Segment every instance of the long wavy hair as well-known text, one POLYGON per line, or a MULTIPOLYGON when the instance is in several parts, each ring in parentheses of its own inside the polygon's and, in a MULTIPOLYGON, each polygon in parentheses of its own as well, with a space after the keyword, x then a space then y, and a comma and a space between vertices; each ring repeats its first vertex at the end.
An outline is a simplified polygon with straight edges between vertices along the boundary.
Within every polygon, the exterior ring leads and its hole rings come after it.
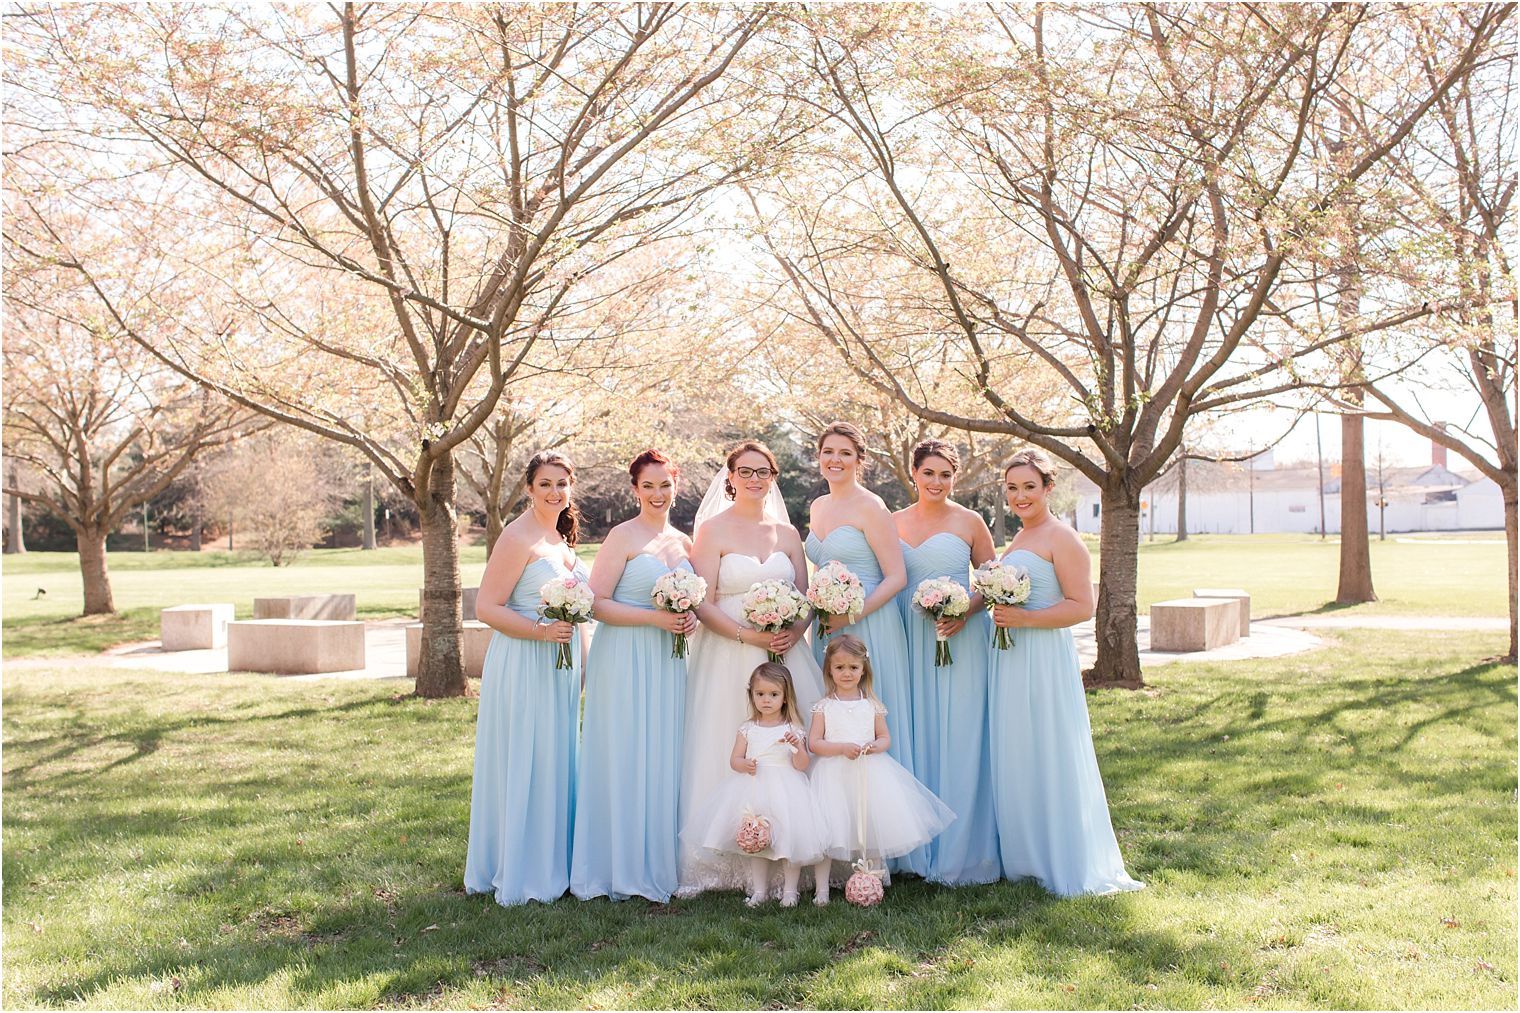
MULTIPOLYGON (((572 487, 575 481, 575 469, 570 460, 564 455, 556 451, 546 450, 535 453, 530 459, 525 469, 524 484, 525 490, 531 487, 537 472, 544 466, 558 466, 568 473, 572 487)), ((572 496, 557 518, 556 529, 571 548, 577 545, 581 516, 572 496)))

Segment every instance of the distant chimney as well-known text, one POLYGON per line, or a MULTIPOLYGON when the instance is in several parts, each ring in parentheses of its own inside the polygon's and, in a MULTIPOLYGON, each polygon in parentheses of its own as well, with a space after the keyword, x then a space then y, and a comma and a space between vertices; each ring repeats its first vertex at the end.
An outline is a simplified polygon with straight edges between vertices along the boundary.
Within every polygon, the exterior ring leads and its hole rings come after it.
MULTIPOLYGON (((1432 466, 1445 469, 1447 465, 1447 451, 1446 447, 1432 440, 1431 449, 1431 460, 1432 466)), ((1433 427, 1444 433, 1447 427, 1446 422, 1435 422, 1433 427)))

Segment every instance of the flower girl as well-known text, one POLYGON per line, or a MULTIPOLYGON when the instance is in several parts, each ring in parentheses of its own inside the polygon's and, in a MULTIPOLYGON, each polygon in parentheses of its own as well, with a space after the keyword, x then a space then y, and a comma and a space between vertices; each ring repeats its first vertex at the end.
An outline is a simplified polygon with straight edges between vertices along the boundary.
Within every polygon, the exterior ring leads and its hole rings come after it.
MULTIPOLYGON (((824 849, 830 858, 848 860, 856 857, 879 860, 903 855, 934 838, 956 815, 886 752, 890 744, 885 708, 872 692, 872 671, 864 641, 850 634, 836 634, 830 641, 822 664, 827 695, 814 706, 808 744, 817 758, 811 781, 823 825, 824 849)), ((825 859, 815 867, 815 905, 827 905, 830 862, 825 859)))
POLYGON ((779 663, 765 662, 752 671, 748 684, 750 717, 738 730, 729 762, 732 772, 682 830, 682 836, 699 847, 750 857, 750 891, 745 904, 754 908, 767 900, 771 873, 776 862, 783 864, 782 906, 791 907, 797 904, 799 878, 803 866, 817 861, 825 854, 806 772, 809 762, 801 719, 789 670, 779 663))

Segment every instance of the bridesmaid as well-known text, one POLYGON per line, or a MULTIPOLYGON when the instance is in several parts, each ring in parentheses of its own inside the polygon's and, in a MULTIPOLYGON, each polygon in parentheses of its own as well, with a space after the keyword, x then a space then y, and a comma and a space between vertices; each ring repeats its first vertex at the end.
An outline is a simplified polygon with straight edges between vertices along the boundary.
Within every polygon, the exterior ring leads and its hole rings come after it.
POLYGON ((587 661, 582 754, 576 785, 576 812, 570 889, 581 900, 604 895, 618 901, 635 895, 663 904, 677 889, 678 807, 687 670, 685 659, 672 657, 673 635, 695 633, 698 623, 693 613, 678 614, 656 609, 650 597, 655 581, 674 568, 690 569, 691 540, 669 523, 669 511, 675 499, 679 468, 659 451, 650 449, 638 455, 628 467, 640 514, 614 527, 598 551, 589 579, 596 596, 594 615, 599 624, 587 661))
POLYGON ((464 880, 467 893, 492 892, 500 905, 556 900, 568 889, 581 688, 579 633, 570 622, 538 620, 541 586, 552 578, 586 574, 574 553, 580 516, 571 499, 575 469, 559 452, 541 451, 529 460, 524 479, 530 506, 504 529, 491 552, 481 582, 476 616, 495 630, 484 661, 478 713, 469 838, 464 880), (572 644, 573 668, 555 670, 557 644, 572 644))
POLYGON ((979 514, 951 500, 960 463, 954 446, 932 438, 919 443, 911 453, 912 477, 917 501, 894 515, 906 562, 907 585, 899 597, 907 637, 909 669, 913 674, 911 710, 915 776, 957 814, 956 820, 922 850, 927 879, 952 886, 995 882, 1002 875, 991 793, 991 761, 987 705, 989 655, 992 627, 980 594, 971 593, 971 610, 965 618, 936 621, 912 605, 913 594, 921 580, 948 577, 970 590, 970 569, 994 557, 993 537, 979 514), (934 665, 936 633, 950 640, 953 662, 940 668, 934 665))
MULTIPOLYGON (((826 627, 831 634, 847 629, 866 643, 876 680, 875 691, 886 708, 891 744, 888 752, 913 774, 914 766, 907 646, 896 596, 907 584, 905 564, 893 517, 879 497, 858 483, 867 459, 864 435, 852 423, 836 422, 823 429, 817 442, 819 469, 829 486, 829 492, 812 502, 806 552, 816 567, 838 559, 862 580, 866 596, 863 612, 852 625, 847 616, 829 617, 826 627)), ((816 637, 812 648, 820 663, 827 646, 825 637, 816 637)))
POLYGON ((1015 631, 1013 647, 994 651, 990 705, 993 795, 1004 877, 1011 879, 1033 877, 1048 891, 1059 895, 1098 894, 1141 889, 1145 885, 1129 877, 1117 846, 1094 749, 1077 654, 1070 627, 1093 616, 1090 554, 1075 531, 1051 517, 1047 500, 1055 481, 1055 468, 1043 451, 1029 449, 1015 455, 1005 471, 1007 503, 1023 524, 1003 558, 1028 570, 1033 588, 1025 606, 993 606, 995 624, 1015 631))

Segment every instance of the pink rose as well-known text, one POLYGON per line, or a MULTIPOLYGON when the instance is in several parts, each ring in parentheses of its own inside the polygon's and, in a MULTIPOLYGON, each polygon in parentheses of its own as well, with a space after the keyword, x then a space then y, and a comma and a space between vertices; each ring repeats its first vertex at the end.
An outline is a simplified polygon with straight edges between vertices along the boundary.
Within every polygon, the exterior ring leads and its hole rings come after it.
POLYGON ((563 586, 568 589, 572 589, 576 587, 578 582, 575 577, 567 577, 563 579, 563 586))

